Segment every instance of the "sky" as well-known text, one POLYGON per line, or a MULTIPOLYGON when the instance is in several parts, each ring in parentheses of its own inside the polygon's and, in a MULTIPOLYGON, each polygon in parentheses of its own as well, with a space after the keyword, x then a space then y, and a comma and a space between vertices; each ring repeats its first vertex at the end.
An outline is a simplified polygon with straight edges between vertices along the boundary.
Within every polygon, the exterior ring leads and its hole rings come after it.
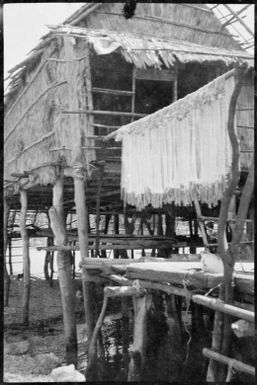
MULTIPOLYGON (((4 44, 4 78, 7 78, 7 71, 25 59, 27 54, 37 45, 41 37, 49 31, 46 25, 56 24, 61 23, 85 3, 70 3, 66 2, 60 3, 20 3, 4 4, 3 8, 4 44)), ((249 10, 244 21, 254 29, 254 12, 249 10)), ((239 5, 233 5, 233 7, 237 7, 239 5)))
POLYGON ((61 23, 85 3, 14 3, 12 4, 4 4, 3 9, 4 43, 4 78, 7 77, 7 71, 25 59, 27 54, 39 43, 41 37, 49 31, 46 25, 56 24, 61 23))

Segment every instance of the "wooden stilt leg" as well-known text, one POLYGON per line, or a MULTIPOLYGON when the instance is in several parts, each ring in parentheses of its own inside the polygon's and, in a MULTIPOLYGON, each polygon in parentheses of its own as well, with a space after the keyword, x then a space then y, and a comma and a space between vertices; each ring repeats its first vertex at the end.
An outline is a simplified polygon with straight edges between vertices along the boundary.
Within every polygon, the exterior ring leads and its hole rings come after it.
POLYGON ((169 331, 169 336, 170 336, 172 340, 172 344, 175 349, 179 349, 181 342, 181 331, 178 313, 177 311, 176 300, 175 295, 170 294, 172 295, 166 296, 167 308, 168 321, 169 331))
MULTIPOLYGON (((119 214, 114 214, 114 231, 117 236, 119 233, 119 214)), ((120 253, 120 251, 118 250, 114 250, 114 258, 118 258, 120 253)))
POLYGON ((9 265, 10 273, 11 277, 13 275, 12 260, 12 241, 11 236, 8 240, 9 257, 9 265))
MULTIPOLYGON (((66 363, 77 365, 77 339, 76 328, 75 305, 75 295, 72 280, 72 275, 69 254, 64 251, 58 251, 57 256, 57 261, 58 275, 62 301, 63 315, 66 349, 66 363)), ((60 175, 57 179, 53 188, 53 206, 49 209, 49 213, 51 225, 55 238, 57 246, 63 246, 67 244, 67 241, 65 225, 63 209, 63 179, 60 175)))
POLYGON ((10 279, 6 266, 6 255, 8 239, 8 234, 7 230, 9 211, 9 207, 5 197, 4 200, 4 262, 3 260, 4 268, 4 306, 8 306, 9 296, 10 283, 10 279))
MULTIPOLYGON (((159 211, 158 215, 157 230, 157 235, 162 236, 163 236, 163 224, 162 215, 159 211)), ((158 249, 158 256, 162 258, 165 258, 166 254, 164 249, 163 248, 159 248, 161 249, 158 249)))
POLYGON ((29 320, 29 311, 30 289, 30 269, 29 246, 29 239, 26 227, 27 200, 27 192, 24 190, 20 191, 21 210, 20 225, 20 229, 23 246, 22 245, 23 255, 23 323, 28 326, 29 320))
POLYGON ((142 380, 142 371, 144 367, 145 359, 145 355, 147 332, 146 324, 147 318, 147 314, 150 309, 152 301, 152 295, 146 295, 142 297, 133 297, 134 309, 134 329, 133 344, 132 348, 130 352, 130 360, 128 374, 128 381, 138 381, 142 380))
POLYGON ((129 302, 128 298, 125 297, 121 299, 122 307, 122 347, 124 363, 125 373, 127 377, 128 372, 129 358, 128 350, 129 346, 129 312, 128 308, 129 302))
MULTIPOLYGON (((153 221, 152 235, 154 235, 155 227, 155 214, 152 215, 153 221)), ((154 249, 152 249, 151 253, 151 257, 152 255, 154 257, 156 254, 156 250, 154 249)))
MULTIPOLYGON (((78 234, 80 250, 81 257, 82 263, 88 256, 88 230, 87 213, 87 209, 85 199, 85 185, 83 179, 74 177, 74 183, 75 201, 77 214, 78 226, 78 234)), ((86 274, 83 268, 82 273, 82 283, 84 302, 85 316, 87 328, 88 343, 90 343, 94 329, 95 323, 94 318, 94 314, 92 300, 93 302, 92 291, 92 287, 91 282, 87 282, 86 274)))
MULTIPOLYGON (((111 214, 106 214, 105 219, 105 224, 104 233, 105 235, 108 234, 108 230, 111 217, 111 214)), ((107 257, 106 250, 101 250, 101 256, 102 258, 106 258, 107 257)))
MULTIPOLYGON (((140 232, 142 236, 144 235, 143 222, 142 216, 140 219, 140 232)), ((141 256, 144 257, 145 257, 145 249, 142 249, 141 256)))

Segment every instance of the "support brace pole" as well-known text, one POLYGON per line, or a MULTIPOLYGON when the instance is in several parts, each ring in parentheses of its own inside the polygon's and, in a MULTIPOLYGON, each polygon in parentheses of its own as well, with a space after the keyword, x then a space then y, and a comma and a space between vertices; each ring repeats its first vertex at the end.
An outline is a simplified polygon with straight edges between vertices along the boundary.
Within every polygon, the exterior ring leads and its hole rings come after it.
POLYGON ((29 240, 28 233, 26 227, 27 200, 27 192, 24 190, 20 191, 21 210, 20 225, 20 229, 22 241, 23 247, 22 245, 23 255, 23 311, 23 321, 24 325, 29 325, 29 311, 30 289, 30 269, 29 246, 29 240))
POLYGON ((6 198, 4 198, 4 252, 4 262, 3 260, 4 268, 4 305, 5 307, 8 306, 9 297, 10 281, 10 277, 7 270, 6 265, 6 255, 8 240, 8 235, 7 228, 9 212, 9 207, 6 198))

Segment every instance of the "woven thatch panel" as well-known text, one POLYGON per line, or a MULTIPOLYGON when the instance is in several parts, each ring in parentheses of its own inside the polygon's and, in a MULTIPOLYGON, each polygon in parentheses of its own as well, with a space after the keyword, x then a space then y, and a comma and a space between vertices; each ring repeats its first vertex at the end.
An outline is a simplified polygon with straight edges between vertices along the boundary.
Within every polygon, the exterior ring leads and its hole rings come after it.
POLYGON ((171 36, 175 39, 188 41, 209 46, 220 47, 231 49, 240 49, 239 45, 221 24, 212 12, 204 5, 190 4, 158 3, 137 3, 136 11, 134 17, 128 20, 123 17, 123 3, 105 3, 99 8, 91 13, 80 24, 92 28, 101 28, 121 32, 132 32, 137 34, 144 33, 151 34, 157 37, 165 37, 170 38, 171 36))
MULTIPOLYGON (((34 170, 42 166, 58 160, 61 155, 65 157, 68 165, 72 163, 72 149, 76 146, 87 146, 85 136, 93 133, 88 128, 87 115, 75 115, 62 113, 63 110, 70 110, 75 101, 77 109, 87 107, 87 103, 85 81, 90 75, 88 68, 88 57, 77 60, 76 58, 85 55, 85 49, 77 45, 71 62, 65 60, 64 48, 60 45, 60 58, 50 57, 43 57, 38 67, 27 76, 27 85, 23 88, 18 97, 6 113, 5 122, 5 179, 12 180, 11 174, 34 170), (67 149, 62 150, 63 146, 67 149)), ((49 181, 45 175, 40 183, 52 183, 52 177, 49 173, 49 181)), ((89 162, 94 159, 94 152, 90 152, 86 159, 89 162)))

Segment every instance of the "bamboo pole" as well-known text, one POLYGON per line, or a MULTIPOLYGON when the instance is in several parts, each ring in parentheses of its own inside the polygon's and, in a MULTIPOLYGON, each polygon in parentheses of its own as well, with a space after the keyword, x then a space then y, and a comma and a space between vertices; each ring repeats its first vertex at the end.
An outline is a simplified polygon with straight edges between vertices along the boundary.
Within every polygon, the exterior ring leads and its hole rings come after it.
POLYGON ((4 251, 3 249, 4 254, 4 258, 3 262, 4 266, 4 306, 7 307, 8 305, 9 298, 10 282, 10 277, 7 270, 6 265, 6 255, 8 240, 8 234, 7 229, 9 213, 9 207, 6 198, 4 198, 4 224, 3 222, 4 228, 4 251))
POLYGON ((65 114, 79 114, 96 115, 115 116, 120 116, 133 117, 137 117, 139 118, 147 116, 147 114, 139 113, 123 112, 117 111, 113 111, 105 110, 107 111, 102 110, 84 109, 75 109, 73 110, 63 110, 62 113, 65 114))
POLYGON ((216 311, 218 311, 239 318, 241 318, 250 322, 254 322, 255 318, 255 315, 253 311, 246 310, 229 304, 224 303, 224 302, 219 299, 207 297, 202 295, 193 295, 192 300, 196 303, 207 307, 216 311))
POLYGON ((23 309, 23 321, 24 325, 29 325, 29 311, 30 289, 30 268, 29 245, 29 240, 28 233, 26 227, 26 218, 28 202, 27 199, 27 194, 26 190, 21 190, 20 193, 21 208, 20 225, 20 230, 22 241, 23 265, 23 297, 22 301, 23 309))
POLYGON ((231 366, 236 370, 250 375, 255 376, 255 368, 252 366, 245 364, 242 362, 235 359, 230 358, 214 351, 206 348, 205 347, 202 351, 203 355, 206 357, 219 362, 226 365, 231 366))
MULTIPOLYGON (((69 255, 67 252, 60 250, 57 254, 57 260, 58 276, 60 288, 62 303, 64 328, 66 349, 66 361, 67 365, 72 364, 77 365, 77 337, 76 326, 75 303, 75 294, 73 286, 71 268, 69 255)), ((62 246, 66 244, 67 240, 63 207, 63 195, 64 191, 63 180, 63 176, 59 176, 56 180, 53 189, 53 205, 49 210, 49 214, 51 226, 57 246, 62 246)))

